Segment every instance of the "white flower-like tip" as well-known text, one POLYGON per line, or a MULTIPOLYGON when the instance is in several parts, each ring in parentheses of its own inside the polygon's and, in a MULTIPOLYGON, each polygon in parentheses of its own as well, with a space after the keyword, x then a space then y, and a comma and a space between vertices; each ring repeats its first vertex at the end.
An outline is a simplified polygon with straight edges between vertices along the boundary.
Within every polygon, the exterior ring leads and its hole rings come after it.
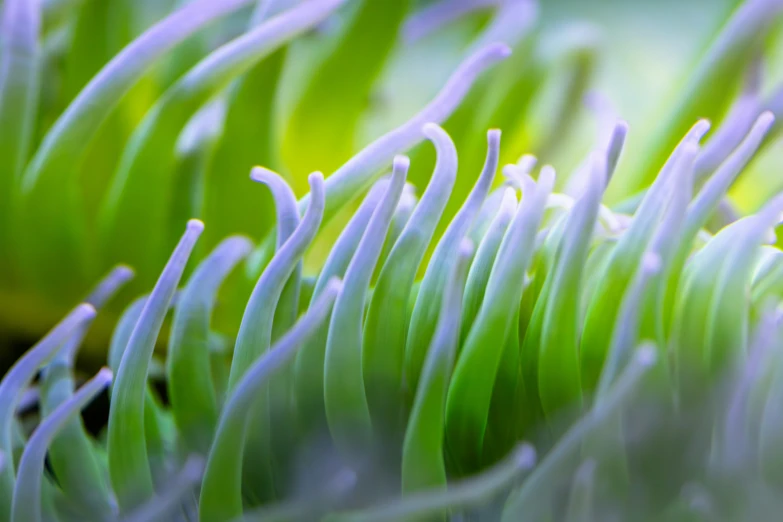
POLYGON ((77 306, 75 313, 82 317, 84 321, 93 319, 97 314, 97 310, 92 304, 88 303, 82 303, 77 306))
POLYGON ((437 123, 433 122, 429 122, 424 124, 422 128, 422 134, 426 137, 431 140, 436 138, 438 134, 445 132, 437 123))
POLYGON ((517 161, 516 166, 529 174, 534 169, 538 161, 537 157, 531 154, 523 154, 517 161))
POLYGON ((642 266, 644 271, 651 274, 656 273, 661 269, 661 260, 660 256, 656 253, 652 252, 646 252, 642 259, 642 266))
POLYGON ((528 171, 514 164, 510 164, 502 167, 502 173, 512 187, 521 191, 525 194, 530 192, 535 186, 535 180, 530 176, 528 171))
POLYGON ((658 355, 656 349, 654 345, 650 343, 643 345, 637 349, 635 357, 639 364, 646 368, 652 366, 656 363, 658 355))
POLYGON ((269 169, 260 166, 256 166, 251 169, 250 176, 251 180, 256 182, 265 184, 269 182, 270 177, 277 175, 269 169))
POLYGON ((615 125, 614 133, 617 134, 627 135, 630 129, 629 123, 625 120, 618 120, 615 125))
POLYGON ((514 451, 514 461, 518 469, 523 470, 531 469, 535 466, 537 459, 537 453, 534 447, 527 443, 521 443, 514 451))
POLYGON ((341 292, 344 284, 341 278, 334 276, 329 279, 325 287, 325 292, 333 293, 337 295, 341 292))
POLYGON ((402 195, 401 199, 406 197, 409 198, 411 197, 416 198, 417 194, 415 185, 409 182, 406 182, 403 188, 402 195))
POLYGON ((121 264, 115 267, 112 274, 112 277, 120 281, 125 282, 131 279, 135 276, 135 270, 131 267, 127 265, 121 264))
POLYGON ((516 207, 518 203, 516 192, 513 188, 507 187, 504 191, 501 201, 500 206, 500 212, 512 212, 516 207))
POLYGON ((190 219, 187 224, 187 230, 196 232, 200 234, 204 229, 204 222, 199 219, 190 219))
POLYGON ((771 127, 775 123, 775 118, 774 114, 770 111, 764 111, 759 117, 756 122, 756 124, 767 128, 771 127))
POLYGON ((506 58, 510 56, 513 52, 510 46, 501 42, 497 42, 492 46, 496 46, 497 51, 496 49, 495 53, 501 58, 506 58))
POLYGON ((551 193, 548 198, 546 208, 559 208, 565 210, 569 210, 574 207, 575 202, 574 198, 566 194, 560 193, 551 193))
POLYGON ((95 378, 105 386, 111 383, 113 379, 113 373, 111 369, 107 367, 103 367, 105 368, 101 368, 95 378))
POLYGON ((489 148, 495 148, 499 147, 501 135, 501 129, 489 129, 487 132, 487 140, 489 148))
POLYGON ((407 172, 410 166, 410 160, 408 156, 402 155, 398 155, 394 157, 393 164, 393 170, 397 171, 402 170, 407 172))
POLYGON ((709 131, 711 127, 711 122, 706 119, 699 119, 690 130, 688 134, 689 137, 692 138, 692 142, 698 144, 709 131))
POLYGON ((458 251, 458 256, 461 258, 469 258, 473 255, 475 248, 473 241, 466 237, 461 240, 458 251))

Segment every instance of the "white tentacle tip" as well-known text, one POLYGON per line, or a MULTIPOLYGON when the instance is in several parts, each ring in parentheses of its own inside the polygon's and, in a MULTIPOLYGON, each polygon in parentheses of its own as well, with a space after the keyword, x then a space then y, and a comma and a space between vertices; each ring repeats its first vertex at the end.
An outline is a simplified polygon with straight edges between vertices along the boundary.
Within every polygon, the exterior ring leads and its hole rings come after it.
POLYGON ((322 172, 318 171, 313 171, 308 177, 308 181, 311 186, 315 184, 319 184, 324 182, 324 176, 322 172))
POLYGON ((527 443, 521 443, 514 451, 514 461, 518 469, 523 470, 531 469, 535 466, 537 459, 537 453, 534 447, 527 443))
POLYGON ((517 161, 516 166, 520 169, 529 174, 535 167, 538 161, 537 157, 531 154, 523 154, 517 161))
POLYGON ((441 126, 434 122, 429 122, 424 124, 422 128, 422 134, 429 139, 433 139, 439 135, 445 133, 445 130, 441 126))
POLYGON ((648 273, 657 273, 661 268, 662 262, 660 256, 656 253, 652 252, 648 252, 643 255, 642 261, 642 266, 644 271, 648 273))
POLYGON ((698 120, 694 126, 693 130, 693 134, 697 137, 697 142, 710 130, 711 126, 711 121, 705 118, 701 118, 703 119, 698 120))
POLYGON ((494 128, 487 131, 487 140, 490 147, 499 147, 501 136, 502 133, 500 129, 494 128))
POLYGON ((118 264, 114 269, 112 276, 116 278, 120 281, 127 281, 131 279, 135 276, 135 270, 129 266, 122 264, 118 264))
POLYGON ((496 54, 500 58, 506 58, 510 56, 513 52, 511 47, 505 43, 501 42, 497 42, 491 45, 492 54, 496 54))
POLYGON ((228 245, 227 247, 239 257, 244 257, 252 251, 254 247, 254 243, 249 237, 242 235, 234 235, 225 239, 224 242, 228 245))
POLYGON ((521 190, 523 194, 531 193, 535 187, 535 181, 525 169, 513 164, 510 164, 503 167, 502 173, 507 180, 508 184, 515 189, 521 190))
POLYGON ((194 232, 200 234, 204 229, 204 222, 199 219, 190 219, 187 224, 187 231, 194 232))
POLYGON ((251 169, 250 178, 252 181, 265 184, 268 183, 270 178, 277 175, 274 172, 266 168, 260 166, 256 166, 251 169))
POLYGON ((113 378, 113 373, 111 369, 106 367, 100 369, 96 377, 97 380, 104 386, 106 386, 112 382, 113 378))
POLYGON ((335 276, 330 278, 327 283, 324 291, 332 294, 337 295, 342 291, 343 286, 343 282, 340 278, 335 276))
POLYGON ((658 355, 654 344, 644 344, 637 349, 636 355, 636 359, 640 365, 646 368, 652 366, 656 363, 658 355))
POLYGON ((772 112, 767 110, 762 113, 758 118, 756 123, 761 126, 770 127, 775 121, 775 117, 772 112))
POLYGON ((461 258, 469 258, 474 254, 475 246, 472 240, 466 237, 461 240, 458 251, 458 256, 461 258))
POLYGON ((513 187, 507 187, 504 191, 501 201, 500 208, 500 212, 512 212, 516 207, 518 203, 516 192, 513 187))
POLYGON ((75 312, 77 314, 84 320, 90 320, 94 318, 97 314, 97 310, 92 304, 88 303, 80 303, 75 312))
POLYGON ((407 171, 410 166, 410 157, 403 155, 395 155, 393 162, 393 167, 394 171, 407 171))
POLYGON ((616 122, 614 126, 613 133, 615 135, 623 136, 627 136, 630 129, 629 123, 625 120, 620 119, 616 122))

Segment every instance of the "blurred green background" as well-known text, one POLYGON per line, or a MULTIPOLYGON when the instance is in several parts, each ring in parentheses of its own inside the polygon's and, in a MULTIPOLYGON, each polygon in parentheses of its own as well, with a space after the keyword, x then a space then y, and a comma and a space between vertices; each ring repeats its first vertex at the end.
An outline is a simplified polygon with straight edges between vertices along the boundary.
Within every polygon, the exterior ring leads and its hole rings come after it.
MULTIPOLYGON (((118 313, 135 296, 149 290, 181 230, 181 220, 196 215, 206 220, 206 232, 198 247, 197 260, 228 233, 243 233, 260 242, 271 226, 274 210, 267 190, 248 181, 247 174, 254 163, 273 168, 289 178, 298 195, 305 193, 307 169, 318 168, 329 174, 370 141, 402 123, 432 99, 491 20, 489 12, 475 13, 409 44, 396 29, 384 41, 390 52, 354 50, 354 57, 336 65, 329 62, 361 1, 349 0, 339 15, 270 55, 248 72, 230 105, 213 104, 187 127, 171 129, 156 154, 175 157, 170 166, 177 201, 173 204, 174 226, 142 224, 138 230, 89 231, 80 263, 41 248, 39 277, 22 277, 9 271, 0 282, 0 353, 9 362, 69 309, 114 264, 125 261, 138 270, 138 277, 99 320, 87 341, 86 357, 103 349, 118 313), (333 66, 347 72, 346 86, 358 77, 369 86, 365 93, 349 91, 343 100, 298 117, 314 119, 306 133, 290 123, 318 72, 333 66), (332 133, 343 134, 340 102, 360 113, 345 149, 329 145, 332 133), (188 193, 202 174, 206 180, 204 201, 188 193), (154 246, 144 242, 151 231, 162 237, 154 246), (377 72, 360 60, 378 56, 377 72), (109 249, 97 246, 109 236, 109 249)), ((541 0, 534 39, 542 52, 555 52, 573 40, 595 46, 595 59, 585 92, 600 93, 631 127, 619 169, 607 194, 609 204, 631 196, 655 134, 664 126, 698 62, 739 2, 735 0, 541 0)), ((43 60, 39 106, 33 149, 90 78, 131 40, 188 0, 44 0, 45 14, 41 40, 43 60)), ((131 135, 165 90, 212 49, 247 30, 252 9, 246 8, 186 40, 142 78, 112 111, 89 147, 82 166, 62 166, 77 181, 81 216, 90 226, 101 220, 101 207, 131 135)), ((596 141, 596 116, 577 103, 570 129, 557 118, 557 105, 563 101, 564 70, 547 71, 543 87, 534 96, 531 110, 519 115, 521 132, 504 135, 504 161, 514 161, 523 152, 539 152, 557 168, 561 187, 596 141)), ((768 146, 732 191, 740 210, 753 211, 783 185, 776 169, 783 157, 783 145, 768 146)), ((456 194, 464 194, 474 180, 483 157, 484 129, 469 130, 466 137, 455 136, 462 164, 456 194)), ((252 280, 237 274, 225 293, 218 320, 228 331, 235 327, 252 280)), ((782 80, 780 40, 774 30, 767 44, 763 81, 766 91, 782 80)), ((410 180, 421 191, 433 166, 431 146, 425 143, 410 152, 413 163, 410 180)), ((318 267, 346 214, 336 217, 307 257, 306 271, 318 267)), ((380 16, 363 34, 391 32, 380 16)), ((376 9, 394 12, 397 0, 377 0, 376 9)), ((475 110, 481 99, 468 96, 465 111, 475 110)), ((298 3, 294 0, 278 0, 273 12, 298 3)), ((721 84, 710 89, 734 92, 737 85, 721 84)), ((451 132, 459 128, 457 116, 445 126, 451 132)), ((32 233, 22 240, 30 244, 42 240, 32 233)), ((408 16, 427 2, 412 2, 408 16)), ((143 196, 133 203, 144 209, 143 196)), ((735 84, 745 73, 736 70, 735 84)))

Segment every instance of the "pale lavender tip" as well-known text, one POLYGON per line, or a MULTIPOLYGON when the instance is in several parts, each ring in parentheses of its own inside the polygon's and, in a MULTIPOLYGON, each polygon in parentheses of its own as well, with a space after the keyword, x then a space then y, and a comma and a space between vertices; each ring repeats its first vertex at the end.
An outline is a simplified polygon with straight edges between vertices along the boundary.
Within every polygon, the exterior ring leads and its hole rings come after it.
POLYGON ((459 247, 458 254, 460 258, 469 258, 473 255, 474 249, 474 245, 473 241, 466 237, 461 240, 459 247))
POLYGON ((410 164, 410 160, 408 156, 402 155, 398 155, 394 157, 393 164, 393 168, 395 171, 399 170, 408 171, 410 164))
POLYGON ((537 454, 533 446, 527 443, 521 443, 515 450, 514 460, 518 468, 523 470, 530 469, 536 464, 537 454))
POLYGON ((647 367, 654 365, 657 359, 657 352, 655 346, 651 344, 646 344, 638 348, 636 355, 636 359, 642 366, 647 367))
POLYGON ((94 318, 97 314, 97 310, 92 304, 88 303, 81 303, 77 308, 77 313, 82 316, 85 320, 89 320, 94 318))
POLYGON ((757 120, 757 124, 762 126, 769 127, 775 122, 775 118, 774 114, 770 111, 764 111, 757 120))
POLYGON ((261 183, 265 183, 267 176, 272 172, 267 169, 259 166, 256 166, 251 169, 250 176, 251 180, 261 183))
POLYGON ((332 293, 336 295, 340 293, 343 287, 343 282, 340 278, 335 276, 330 278, 326 284, 325 291, 332 293))
POLYGON ((204 222, 199 219, 193 219, 189 220, 187 224, 187 230, 196 232, 200 234, 204 229, 204 222))
POLYGON ((97 379, 102 382, 104 386, 110 384, 113 378, 113 373, 111 369, 107 367, 102 367, 99 371, 97 375, 97 379))
POLYGON ((425 136, 429 138, 433 136, 438 134, 439 132, 444 130, 436 123, 434 122, 429 122, 424 124, 422 128, 422 132, 425 136))
POLYGON ((487 133, 487 140, 490 147, 495 147, 499 146, 501 135, 501 129, 490 129, 487 133))

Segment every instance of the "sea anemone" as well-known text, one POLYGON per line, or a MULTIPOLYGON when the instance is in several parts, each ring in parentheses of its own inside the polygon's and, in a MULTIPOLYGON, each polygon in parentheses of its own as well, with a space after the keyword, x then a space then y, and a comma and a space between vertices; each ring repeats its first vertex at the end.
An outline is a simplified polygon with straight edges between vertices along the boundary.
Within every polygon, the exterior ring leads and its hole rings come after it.
POLYGON ((0 383, 0 522, 59 520, 348 521, 447 520, 775 520, 783 506, 782 336, 783 258, 774 232, 783 214, 783 194, 769 197, 757 211, 740 216, 727 193, 777 130, 778 94, 760 96, 758 52, 783 8, 781 0, 748 0, 732 14, 625 188, 623 202, 607 196, 631 131, 598 94, 586 95, 601 128, 587 156, 562 180, 547 163, 583 98, 596 51, 594 31, 580 28, 559 48, 542 44, 535 26, 536 6, 528 0, 440 1, 414 8, 406 2, 315 0, 280 2, 233 0, 186 2, 124 47, 92 78, 74 62, 73 99, 55 120, 45 123, 66 95, 37 96, 45 81, 57 53, 90 53, 88 33, 101 21, 146 13, 134 3, 4 0, 0 60, 0 215, 3 321, 33 332, 88 279, 107 272, 87 297, 12 365, 0 383), (382 66, 398 39, 414 40, 482 7, 494 10, 439 93, 413 117, 354 153, 357 129, 382 66), (105 366, 77 389, 76 357, 96 316, 107 315, 128 289, 146 291, 119 314, 111 336, 97 336, 105 366), (571 73, 557 100, 557 126, 533 126, 527 119, 553 68, 571 73), (78 414, 105 391, 109 397, 108 421, 89 430, 78 414), (240 14, 202 39, 193 34, 214 19, 235 11, 240 14), (87 172, 103 164, 116 167, 108 184, 87 172), (167 86, 144 113, 130 109, 148 99, 155 85, 167 86), (312 39, 304 49, 284 45, 298 35, 312 39), (725 115, 711 135, 707 118, 725 115), (174 48, 173 57, 155 69, 155 61, 174 48), (265 186, 266 207, 252 181, 265 186), (147 280, 164 263, 156 282, 147 280))

